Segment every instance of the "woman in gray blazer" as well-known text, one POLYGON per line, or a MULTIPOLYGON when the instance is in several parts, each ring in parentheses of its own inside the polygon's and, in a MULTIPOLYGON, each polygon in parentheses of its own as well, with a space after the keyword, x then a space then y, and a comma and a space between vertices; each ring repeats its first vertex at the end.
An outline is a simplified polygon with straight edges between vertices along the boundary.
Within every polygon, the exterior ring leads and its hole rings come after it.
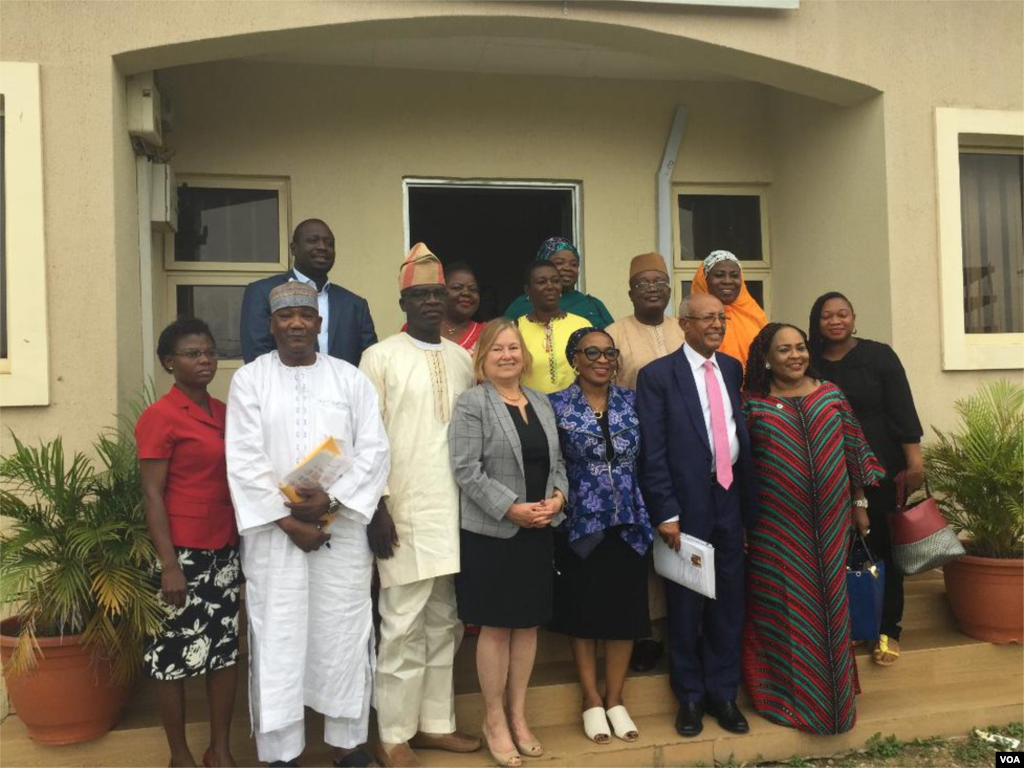
POLYGON ((521 754, 538 758, 544 751, 527 724, 525 713, 526 692, 535 657, 538 626, 550 620, 552 611, 553 543, 551 527, 562 521, 567 482, 554 413, 545 395, 520 385, 532 362, 517 326, 501 317, 487 324, 476 349, 474 367, 481 384, 463 393, 457 401, 449 430, 449 445, 454 476, 461 489, 461 572, 455 577, 460 620, 481 627, 477 643, 476 663, 486 709, 483 731, 489 750, 498 764, 510 768, 521 765, 521 754), (508 717, 504 705, 507 689, 508 717))

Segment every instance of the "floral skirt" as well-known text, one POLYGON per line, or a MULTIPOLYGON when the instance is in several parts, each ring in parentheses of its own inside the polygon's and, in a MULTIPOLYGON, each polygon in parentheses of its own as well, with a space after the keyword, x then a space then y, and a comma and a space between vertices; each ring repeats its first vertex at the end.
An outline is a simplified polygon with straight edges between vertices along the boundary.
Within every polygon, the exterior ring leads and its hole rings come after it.
MULTIPOLYGON (((187 581, 186 603, 179 608, 161 601, 165 612, 164 628, 161 634, 150 639, 144 658, 145 672, 154 679, 166 681, 179 680, 203 674, 236 664, 239 650, 239 607, 241 570, 238 546, 230 546, 217 550, 177 548, 178 560, 187 581)), ((155 573, 155 587, 159 593, 161 570, 155 573)))

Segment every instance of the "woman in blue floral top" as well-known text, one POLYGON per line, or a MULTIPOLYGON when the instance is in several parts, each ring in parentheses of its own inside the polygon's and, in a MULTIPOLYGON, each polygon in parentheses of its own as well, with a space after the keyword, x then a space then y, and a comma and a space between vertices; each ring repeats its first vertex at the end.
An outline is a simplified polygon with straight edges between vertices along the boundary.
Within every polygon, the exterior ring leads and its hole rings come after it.
POLYGON ((654 534, 639 486, 636 467, 640 448, 640 426, 635 407, 635 392, 613 386, 619 354, 610 335, 591 326, 572 333, 565 354, 578 375, 573 385, 550 397, 557 421, 569 486, 567 517, 556 537, 556 569, 553 618, 549 628, 569 636, 583 695, 583 717, 585 734, 597 744, 610 743, 612 732, 623 741, 634 741, 640 736, 623 703, 623 690, 635 640, 650 636, 647 585, 647 556, 654 534), (597 683, 597 640, 604 640, 606 691, 602 698, 597 683))

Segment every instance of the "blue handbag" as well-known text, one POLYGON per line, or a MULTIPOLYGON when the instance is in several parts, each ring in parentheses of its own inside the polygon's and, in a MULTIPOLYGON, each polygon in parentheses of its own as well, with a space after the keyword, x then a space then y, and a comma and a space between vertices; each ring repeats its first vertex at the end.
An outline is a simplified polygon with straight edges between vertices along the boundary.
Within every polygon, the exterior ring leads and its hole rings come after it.
POLYGON ((853 641, 865 641, 876 642, 879 638, 883 604, 885 576, 885 564, 875 559, 862 535, 858 534, 852 543, 848 560, 846 577, 851 623, 851 637, 853 641))

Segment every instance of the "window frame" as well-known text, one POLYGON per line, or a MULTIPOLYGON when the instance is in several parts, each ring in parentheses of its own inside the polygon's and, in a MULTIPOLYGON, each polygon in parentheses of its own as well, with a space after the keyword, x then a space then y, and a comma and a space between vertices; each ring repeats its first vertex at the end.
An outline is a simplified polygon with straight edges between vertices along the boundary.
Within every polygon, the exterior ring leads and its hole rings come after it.
POLYGON ((939 242, 940 314, 943 370, 1024 370, 1024 333, 968 334, 964 326, 963 300, 964 296, 960 156, 964 151, 1012 154, 1024 152, 1024 111, 1010 111, 949 108, 937 108, 935 112, 937 209, 939 242))
MULTIPOLYGON (((262 275, 254 277, 228 274, 217 274, 177 273, 166 275, 166 301, 167 313, 171 319, 177 316, 177 290, 179 286, 193 285, 198 286, 212 286, 245 287, 249 284, 270 275, 262 275)), ((235 372, 244 365, 244 359, 233 359, 219 358, 218 363, 218 370, 235 372)), ((270 274, 279 274, 275 272, 270 274)))
POLYGON ((168 272, 205 272, 248 273, 265 272, 272 275, 290 269, 290 251, 289 247, 291 234, 290 186, 288 177, 234 175, 226 174, 183 173, 175 175, 175 195, 180 186, 206 188, 270 190, 278 192, 279 240, 279 256, 277 262, 214 262, 176 261, 175 256, 175 244, 176 232, 171 232, 164 239, 164 269, 168 272))
POLYGON ((693 282, 702 260, 683 261, 682 256, 681 231, 678 198, 682 194, 734 196, 755 196, 759 197, 762 250, 763 259, 757 260, 743 260, 741 266, 744 280, 755 280, 763 283, 764 304, 762 308, 768 316, 772 316, 771 256, 769 218, 770 196, 770 185, 766 183, 677 183, 672 185, 673 267, 673 279, 675 302, 674 311, 678 310, 679 302, 687 295, 683 291, 683 282, 693 282))
POLYGON ((4 100, 5 157, 4 162, 5 181, 17 180, 17 194, 12 194, 12 184, 5 182, 6 236, 6 326, 8 337, 8 356, 0 361, 0 407, 50 405, 48 313, 46 275, 45 222, 39 64, 29 62, 0 62, 0 87, 4 100))

